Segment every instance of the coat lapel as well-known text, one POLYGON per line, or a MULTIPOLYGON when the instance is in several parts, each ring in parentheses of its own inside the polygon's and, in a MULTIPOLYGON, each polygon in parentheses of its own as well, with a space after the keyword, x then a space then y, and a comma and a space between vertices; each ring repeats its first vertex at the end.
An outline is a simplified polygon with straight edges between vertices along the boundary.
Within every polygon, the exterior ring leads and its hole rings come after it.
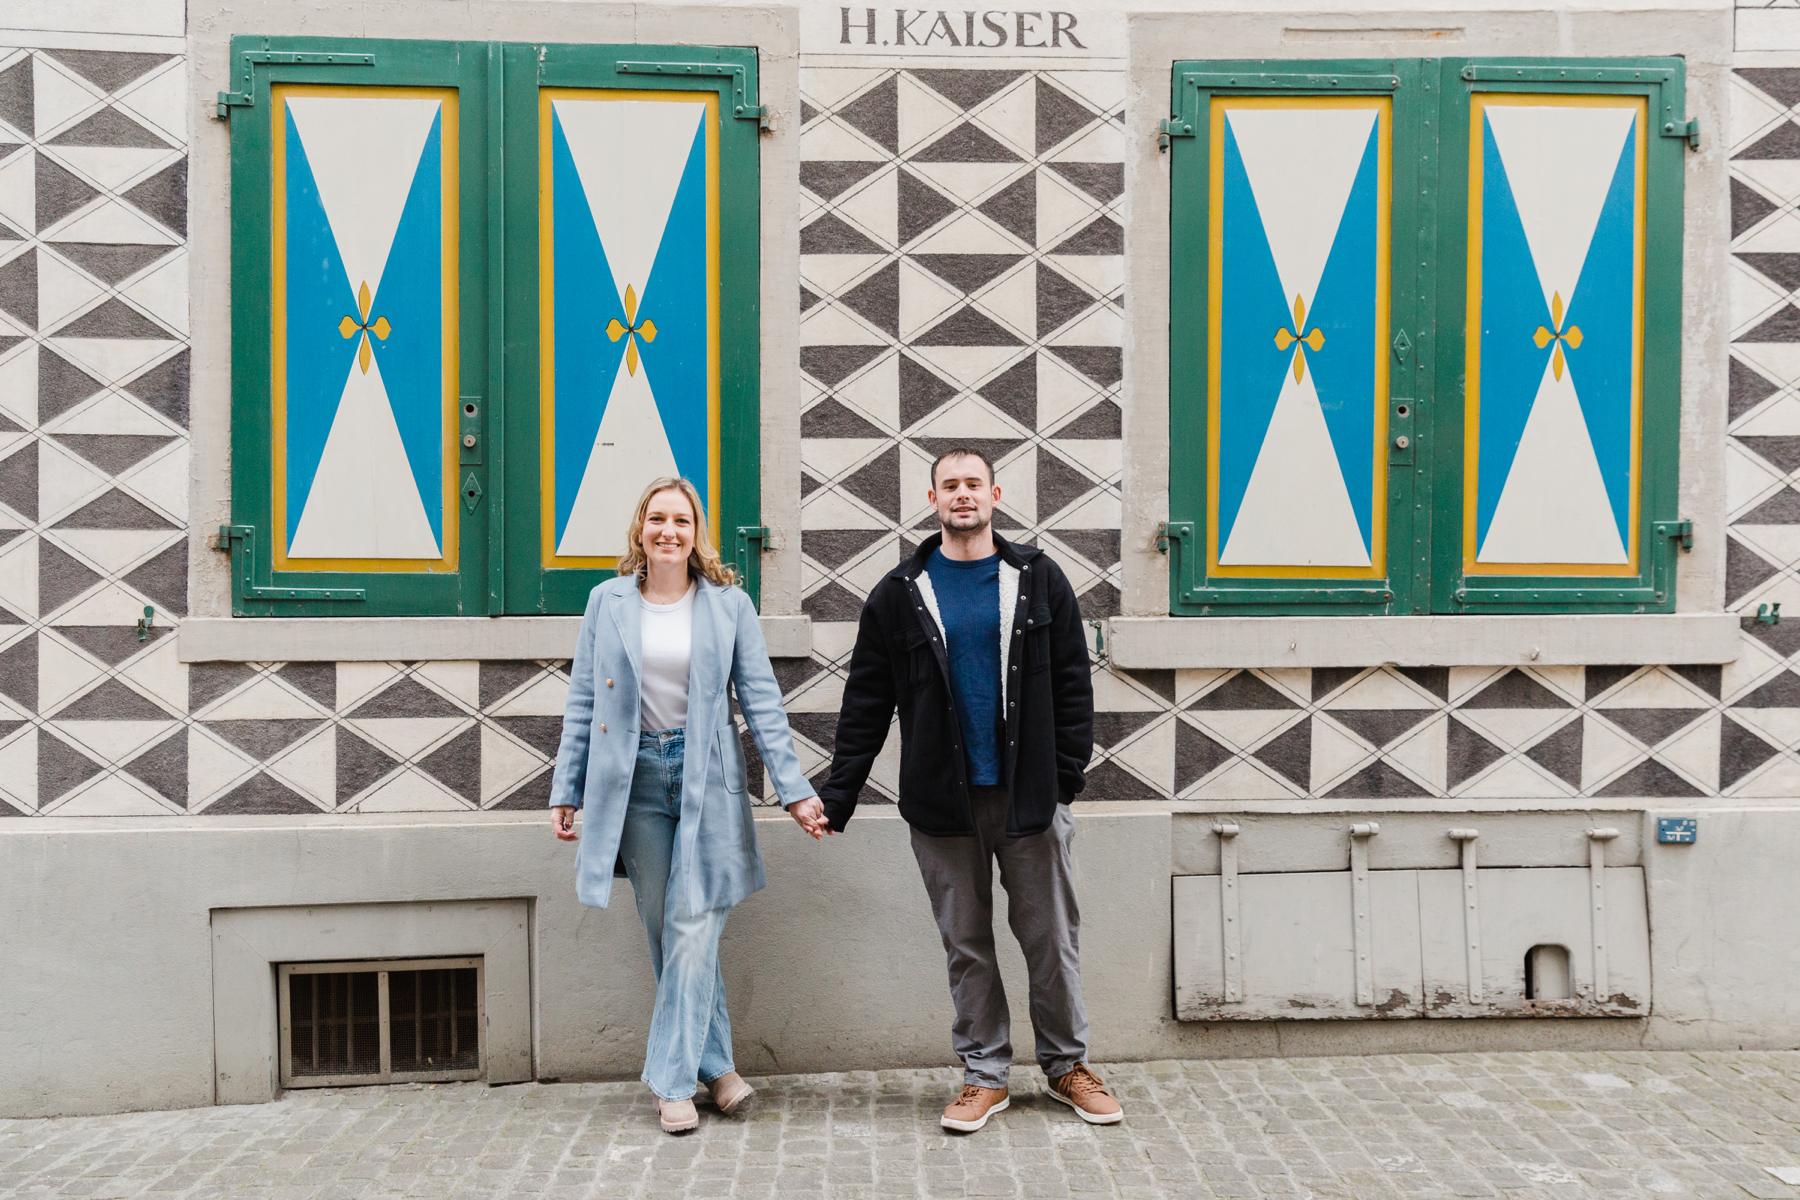
POLYGON ((635 682, 641 675, 641 609, 637 586, 619 586, 610 593, 608 606, 622 646, 631 666, 635 682))
POLYGON ((717 637, 716 628, 716 589, 704 579, 697 582, 692 616, 688 694, 691 728, 696 707, 711 696, 716 680, 717 637))

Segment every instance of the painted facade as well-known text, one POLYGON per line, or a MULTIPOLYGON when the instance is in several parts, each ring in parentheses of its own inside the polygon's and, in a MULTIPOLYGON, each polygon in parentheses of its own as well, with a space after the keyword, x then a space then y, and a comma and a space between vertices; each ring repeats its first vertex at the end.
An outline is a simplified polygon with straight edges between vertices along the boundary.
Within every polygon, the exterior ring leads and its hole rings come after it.
MULTIPOLYGON (((0 55, 0 700, 0 812, 21 817, 532 809, 544 803, 566 682, 561 661, 181 663, 172 634, 187 610, 188 500, 186 332, 191 297, 185 284, 187 80, 179 31, 138 38, 36 33, 0 55)), ((999 462, 1003 530, 1055 553, 1095 621, 1120 612, 1122 519, 1124 204, 1125 73, 1110 15, 1066 25, 1056 50, 874 43, 814 21, 800 66, 799 291, 793 310, 802 376, 798 541, 813 654, 778 662, 809 771, 824 766, 859 598, 920 536, 929 459, 949 443, 979 444, 999 462)), ((1800 785, 1800 640, 1752 614, 1793 594, 1800 515, 1789 231, 1800 186, 1794 67, 1745 64, 1731 82, 1732 228, 1727 605, 1746 616, 1740 658, 1725 665, 1113 671, 1096 659, 1099 743, 1087 798, 1327 799, 1348 805, 1475 797, 1499 803, 1574 798, 1792 799, 1800 785)), ((278 370, 281 554, 429 570, 454 552, 457 517, 447 223, 454 221, 453 107, 428 94, 339 97, 293 88, 279 110, 282 306, 314 315, 278 370)), ((1219 289, 1252 291, 1262 303, 1230 308, 1216 391, 1218 569, 1360 568, 1380 561, 1384 325, 1372 277, 1382 257, 1390 112, 1377 103, 1313 110, 1306 103, 1222 110, 1219 289)), ((1635 207, 1646 113, 1625 105, 1569 109, 1548 101, 1490 106, 1471 130, 1484 265, 1469 304, 1526 350, 1475 357, 1481 420, 1471 426, 1471 569, 1631 560, 1635 379, 1629 345, 1640 296, 1628 265, 1645 234, 1635 207), (1582 279, 1605 265, 1603 296, 1582 279)), ((692 103, 548 93, 543 388, 549 463, 539 529, 548 556, 601 563, 617 553, 616 515, 644 477, 675 467, 713 486, 719 434, 708 422, 705 290, 710 116, 692 103), (607 415, 558 402, 566 385, 608 394, 607 415), (623 157, 643 165, 629 185, 599 165, 623 157), (627 122, 593 119, 613 104, 633 107, 627 122)), ((225 237, 219 213, 192 214, 204 237, 225 237)))

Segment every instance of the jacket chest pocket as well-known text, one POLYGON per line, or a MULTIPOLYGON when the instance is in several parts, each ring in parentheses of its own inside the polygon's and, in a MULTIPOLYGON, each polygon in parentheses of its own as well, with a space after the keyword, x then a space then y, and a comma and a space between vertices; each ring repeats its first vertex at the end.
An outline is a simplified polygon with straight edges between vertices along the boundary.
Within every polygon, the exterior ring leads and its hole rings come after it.
POLYGON ((889 637, 889 652, 896 686, 903 689, 923 686, 929 682, 936 669, 930 635, 923 629, 915 625, 889 637))
POLYGON ((1034 674, 1048 670, 1050 663, 1050 630, 1051 614, 1047 603, 1028 607, 1025 615, 1022 638, 1027 671, 1034 674))

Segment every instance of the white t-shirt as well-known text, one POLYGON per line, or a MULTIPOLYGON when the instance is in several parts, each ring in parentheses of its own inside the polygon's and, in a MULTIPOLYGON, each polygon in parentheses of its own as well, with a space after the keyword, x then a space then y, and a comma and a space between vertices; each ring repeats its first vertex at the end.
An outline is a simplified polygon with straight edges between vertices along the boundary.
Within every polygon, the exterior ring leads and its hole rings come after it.
POLYGON ((686 726, 693 606, 697 585, 692 583, 679 601, 667 604, 651 604, 640 592, 642 649, 642 674, 640 688, 642 730, 647 731, 682 728, 686 726))

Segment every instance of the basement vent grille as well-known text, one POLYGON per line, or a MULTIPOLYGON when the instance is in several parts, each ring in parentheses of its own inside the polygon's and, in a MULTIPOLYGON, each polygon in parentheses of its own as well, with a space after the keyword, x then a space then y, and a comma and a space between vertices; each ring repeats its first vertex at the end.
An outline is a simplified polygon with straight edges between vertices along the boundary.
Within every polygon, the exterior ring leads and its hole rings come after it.
POLYGON ((281 964, 278 969, 281 1084, 291 1088, 396 1082, 424 1082, 478 1079, 483 1071, 482 959, 468 958, 281 964))

